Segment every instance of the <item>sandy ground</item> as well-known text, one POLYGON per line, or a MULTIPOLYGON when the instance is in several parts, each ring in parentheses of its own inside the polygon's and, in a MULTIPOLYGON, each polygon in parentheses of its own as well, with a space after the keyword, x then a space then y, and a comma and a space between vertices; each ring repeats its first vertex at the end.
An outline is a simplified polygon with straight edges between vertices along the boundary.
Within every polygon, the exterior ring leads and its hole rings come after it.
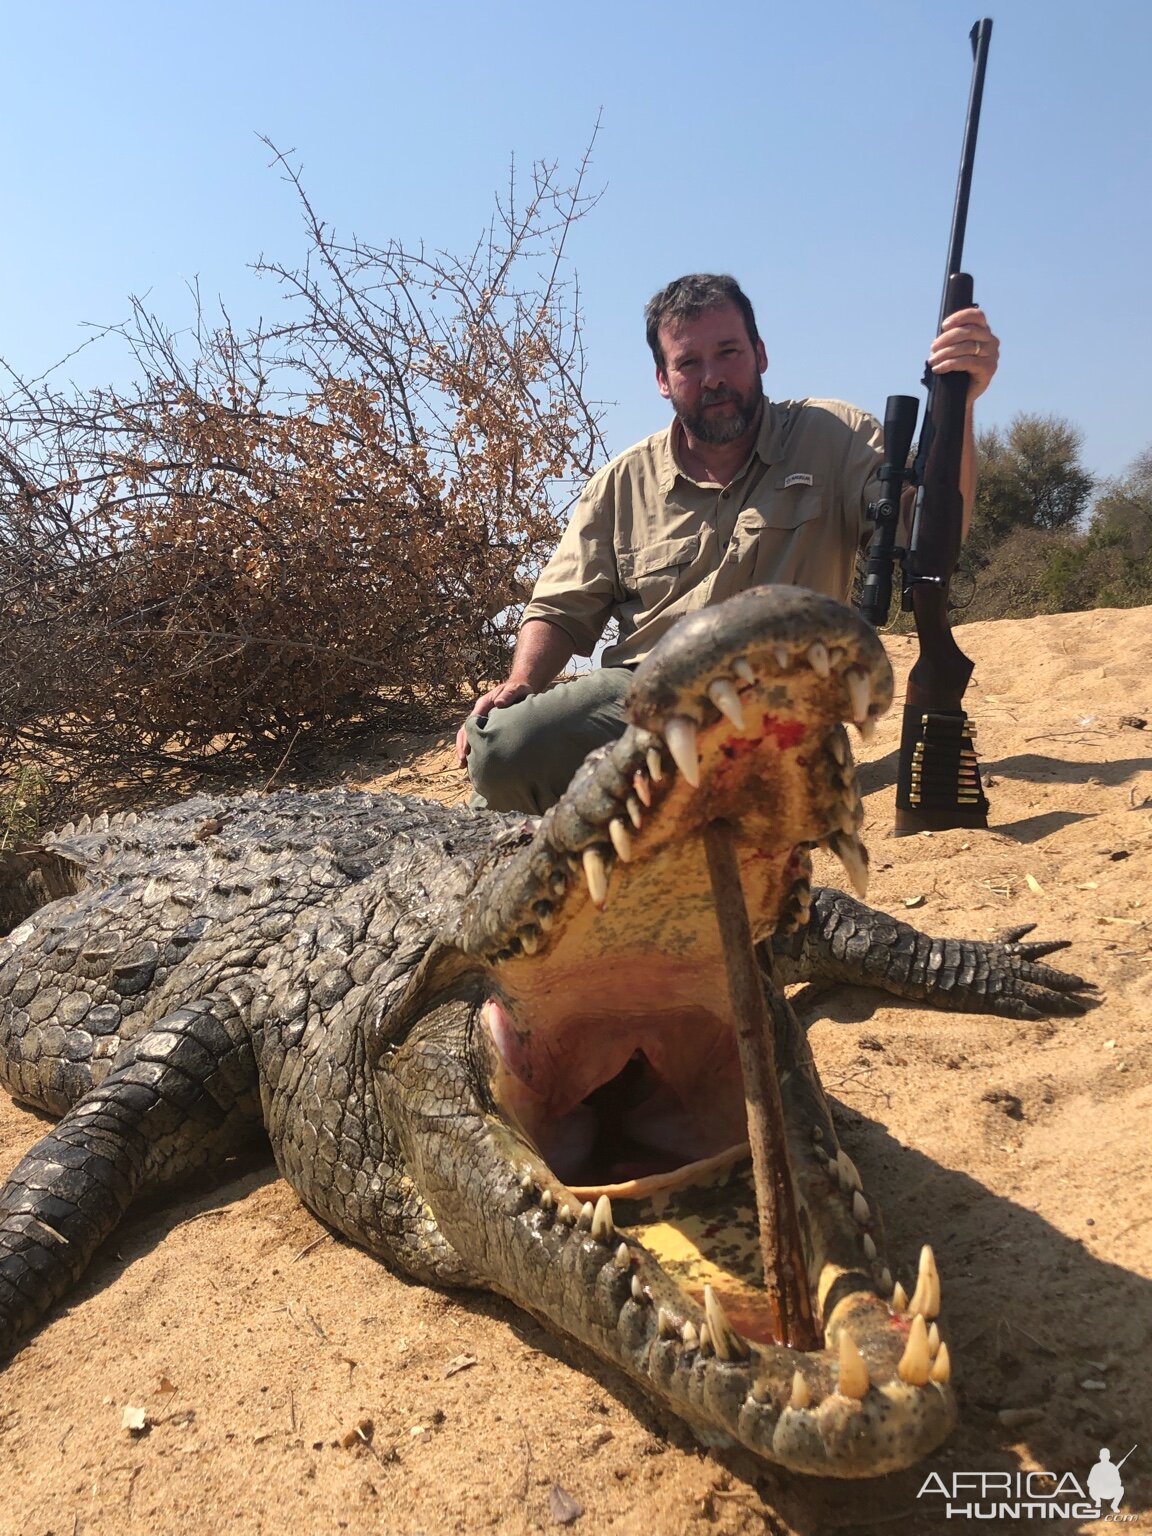
MULTIPOLYGON (((75 1295, 0 1373, 0 1531, 5 1536, 199 1536, 258 1533, 542 1531, 572 1519, 581 1532, 653 1533, 1021 1530, 1027 1522, 947 1519, 939 1493, 918 1494, 927 1475, 1045 1468, 1084 1481, 1102 1446, 1123 1457, 1128 1525, 1152 1527, 1152 1192, 1147 1140, 1152 1098, 1152 608, 968 626, 961 637, 978 664, 969 698, 993 804, 990 830, 891 838, 897 718, 885 721, 862 766, 875 903, 935 932, 987 936, 1020 921, 1074 941, 1065 963, 1100 984, 1101 1004, 1084 1019, 1025 1024, 895 1007, 876 995, 835 990, 799 996, 847 1147, 886 1214, 890 1254, 907 1282, 922 1241, 936 1249, 961 1401, 961 1428, 936 1456, 913 1472, 850 1486, 781 1476, 736 1455, 709 1453, 620 1379, 494 1298, 440 1294, 397 1280, 370 1257, 330 1237, 267 1166, 236 1168, 222 1184, 190 1190, 181 1203, 135 1214, 75 1295), (145 1409, 150 1428, 137 1437, 121 1426, 126 1406, 145 1409)), ((459 799, 463 786, 444 739, 423 742, 401 769, 370 754, 344 769, 351 781, 459 799)), ((40 1120, 0 1101, 0 1173, 42 1132, 40 1120)), ((914 642, 894 638, 890 648, 902 679, 914 642)), ((1077 1521, 1045 1520, 1045 1530, 1089 1529, 1077 1521)))

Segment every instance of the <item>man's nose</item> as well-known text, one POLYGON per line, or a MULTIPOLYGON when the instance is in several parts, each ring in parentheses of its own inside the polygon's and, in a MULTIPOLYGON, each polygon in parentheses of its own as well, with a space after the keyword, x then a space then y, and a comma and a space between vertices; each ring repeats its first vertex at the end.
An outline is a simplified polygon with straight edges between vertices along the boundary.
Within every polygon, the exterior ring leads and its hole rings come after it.
POLYGON ((706 360, 702 377, 702 384, 705 389, 713 389, 728 383, 727 371, 725 361, 719 357, 706 360))

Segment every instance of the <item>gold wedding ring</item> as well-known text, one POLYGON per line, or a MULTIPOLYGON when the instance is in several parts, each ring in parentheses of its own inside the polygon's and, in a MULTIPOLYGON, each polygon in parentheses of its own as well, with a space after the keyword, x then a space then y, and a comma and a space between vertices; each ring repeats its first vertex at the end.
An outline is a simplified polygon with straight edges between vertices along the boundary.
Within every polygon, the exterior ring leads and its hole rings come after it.
POLYGON ((981 355, 982 344, 979 340, 975 344, 974 355, 978 357, 981 355))

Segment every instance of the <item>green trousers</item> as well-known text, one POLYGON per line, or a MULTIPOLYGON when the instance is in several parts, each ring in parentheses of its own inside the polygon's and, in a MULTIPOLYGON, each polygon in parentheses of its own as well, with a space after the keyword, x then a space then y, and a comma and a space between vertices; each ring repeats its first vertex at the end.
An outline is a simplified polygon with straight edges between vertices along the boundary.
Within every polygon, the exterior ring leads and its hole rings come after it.
POLYGON ((465 722, 469 744, 468 767, 475 791, 470 802, 475 807, 540 814, 557 801, 589 751, 619 737, 628 721, 622 702, 632 679, 631 668, 604 666, 482 717, 472 716, 465 722))

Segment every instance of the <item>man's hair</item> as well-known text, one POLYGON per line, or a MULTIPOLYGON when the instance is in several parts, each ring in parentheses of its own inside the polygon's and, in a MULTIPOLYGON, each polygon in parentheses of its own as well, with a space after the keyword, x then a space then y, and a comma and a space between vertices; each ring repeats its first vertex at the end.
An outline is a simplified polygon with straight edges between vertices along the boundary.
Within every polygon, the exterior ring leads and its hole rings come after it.
POLYGON ((736 306, 743 318, 749 339, 754 348, 760 339, 751 303, 734 278, 728 275, 693 273, 676 279, 654 295, 645 307, 647 341, 658 368, 663 371, 667 365, 659 338, 659 327, 668 320, 693 320, 705 312, 730 303, 736 306))

